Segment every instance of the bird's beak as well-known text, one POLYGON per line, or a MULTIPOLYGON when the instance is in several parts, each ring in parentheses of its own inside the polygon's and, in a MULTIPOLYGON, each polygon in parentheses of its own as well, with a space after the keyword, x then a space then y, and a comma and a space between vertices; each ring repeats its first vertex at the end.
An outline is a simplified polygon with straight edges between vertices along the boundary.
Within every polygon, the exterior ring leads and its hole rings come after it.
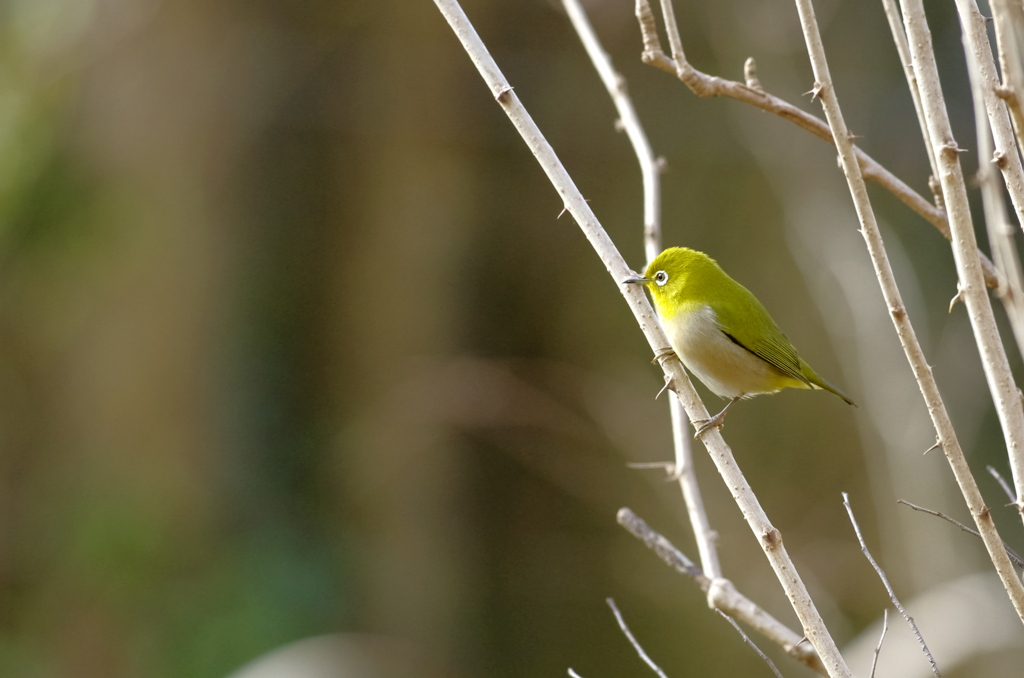
POLYGON ((645 277, 641 276, 632 276, 622 281, 623 284, 640 283, 648 283, 652 281, 645 277))

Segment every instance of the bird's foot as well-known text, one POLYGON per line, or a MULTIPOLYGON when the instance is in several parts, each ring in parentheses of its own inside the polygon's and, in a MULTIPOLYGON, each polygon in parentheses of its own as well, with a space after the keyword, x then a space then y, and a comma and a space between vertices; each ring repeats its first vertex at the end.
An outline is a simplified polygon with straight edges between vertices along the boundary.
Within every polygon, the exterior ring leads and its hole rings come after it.
POLYGON ((694 439, 698 439, 706 432, 714 428, 721 429, 724 425, 724 416, 726 411, 724 408, 723 410, 711 418, 694 422, 694 423, 699 425, 694 435, 694 439))
POLYGON ((706 432, 714 428, 719 429, 724 426, 724 419, 731 406, 739 400, 743 396, 739 396, 732 399, 720 412, 709 419, 705 420, 695 421, 694 424, 698 426, 693 438, 698 439, 706 432))

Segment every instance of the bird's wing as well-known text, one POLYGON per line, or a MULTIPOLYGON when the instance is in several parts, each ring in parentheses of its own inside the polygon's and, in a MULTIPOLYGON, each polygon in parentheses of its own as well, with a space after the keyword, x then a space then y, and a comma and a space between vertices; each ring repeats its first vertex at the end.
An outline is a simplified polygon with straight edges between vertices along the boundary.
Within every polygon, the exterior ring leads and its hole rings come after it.
POLYGON ((803 373, 801 361, 796 351, 784 334, 779 330, 762 304, 745 288, 735 282, 741 292, 733 296, 736 302, 715 309, 721 329, 732 341, 778 369, 787 376, 811 386, 807 378, 803 373), (761 328, 752 332, 751 328, 761 328))

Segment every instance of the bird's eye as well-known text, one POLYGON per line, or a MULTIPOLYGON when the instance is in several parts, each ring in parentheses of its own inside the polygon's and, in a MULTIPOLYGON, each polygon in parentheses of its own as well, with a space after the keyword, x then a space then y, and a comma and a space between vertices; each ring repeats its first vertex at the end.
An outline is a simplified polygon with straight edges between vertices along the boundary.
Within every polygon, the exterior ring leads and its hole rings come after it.
POLYGON ((668 279, 668 274, 664 271, 659 271, 654 275, 654 280, 658 286, 663 286, 667 283, 668 279))

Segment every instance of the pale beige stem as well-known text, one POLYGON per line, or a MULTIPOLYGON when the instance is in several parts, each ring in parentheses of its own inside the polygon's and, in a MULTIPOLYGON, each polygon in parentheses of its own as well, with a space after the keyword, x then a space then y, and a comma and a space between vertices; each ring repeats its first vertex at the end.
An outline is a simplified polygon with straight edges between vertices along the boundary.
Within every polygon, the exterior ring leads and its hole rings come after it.
POLYGON ((996 91, 997 95, 1006 100, 1013 121, 1018 148, 1024 148, 1024 110, 1022 110, 1022 97, 1024 97, 1024 66, 1014 25, 1024 28, 1024 7, 1019 3, 1012 3, 1007 0, 990 0, 1002 78, 1002 84, 996 91))
POLYGON ((713 608, 722 610, 739 619, 782 648, 787 654, 823 675, 828 675, 816 652, 800 636, 740 592, 726 579, 710 579, 666 538, 648 526, 646 522, 628 508, 621 508, 617 515, 617 521, 643 542, 675 570, 690 577, 701 590, 705 592, 713 608))
POLYGON ((911 60, 910 51, 900 14, 895 0, 882 0, 884 9, 905 76, 912 99, 922 135, 925 141, 925 145, 931 169, 931 175, 934 182, 938 181, 938 173, 937 164, 930 144, 927 143, 927 126, 921 101, 919 89, 911 60))
MULTIPOLYGON (((654 153, 629 95, 625 80, 613 67, 578 0, 562 0, 568 15, 616 108, 621 126, 628 136, 640 164, 644 193, 644 243, 647 262, 652 261, 662 250, 660 196, 660 162, 654 153)), ((678 478, 701 559, 702 570, 710 578, 720 578, 722 573, 715 542, 715 533, 710 525, 694 471, 692 455, 692 437, 687 432, 689 422, 677 399, 669 398, 675 455, 673 475, 678 478)))
MULTIPOLYGON (((706 420, 709 416, 668 342, 643 291, 621 282, 633 274, 542 134, 493 60, 456 0, 434 0, 445 17, 494 96, 541 165, 569 211, 577 222, 620 289, 671 384, 671 388, 680 399, 691 420, 706 420)), ((705 433, 702 438, 722 478, 764 551, 802 625, 804 635, 813 646, 832 677, 851 675, 783 544, 781 534, 769 521, 718 430, 714 429, 705 433)))
MULTIPOLYGON (((973 60, 975 66, 972 70, 984 102, 983 108, 975 111, 977 115, 987 114, 996 149, 992 157, 1003 174, 1006 188, 1016 212, 1018 224, 1024 224, 1024 174, 1005 100, 998 97, 996 91, 1000 85, 987 31, 986 20, 981 14, 974 0, 955 0, 963 29, 963 40, 969 59, 973 60)), ((1022 487, 1018 486, 1019 495, 1022 487)))
MULTIPOLYGON (((814 93, 820 98, 837 147, 870 256, 884 297, 902 346, 920 387, 942 447, 983 537, 990 556, 1019 615, 1024 619, 1024 588, 1016 577, 988 510, 984 503, 961 449, 930 367, 919 344, 895 280, 860 170, 831 79, 822 41, 810 0, 796 0, 815 78, 814 93)), ((931 139, 934 139, 934 88, 937 84, 937 70, 928 81, 919 66, 920 52, 926 51, 930 54, 930 35, 927 50, 923 50, 920 36, 909 30, 916 75, 919 82, 931 139)), ((947 161, 942 152, 935 152, 936 158, 940 165, 940 179, 945 190, 949 171, 942 164, 947 161)), ((975 265, 976 286, 987 303, 980 275, 980 267, 975 265)), ((970 251, 977 252, 976 244, 971 241, 970 251)))
MULTIPOLYGON (((983 364, 1010 449, 1019 448, 1024 419, 1019 395, 1010 375, 983 284, 966 192, 958 156, 958 149, 950 128, 933 53, 931 37, 921 0, 900 0, 916 76, 920 87, 930 138, 939 165, 941 182, 953 232, 954 256, 960 280, 960 287, 982 355, 983 364)), ((1024 621, 1024 590, 1006 555, 997 531, 956 438, 928 366, 921 355, 919 366, 915 366, 916 358, 911 360, 915 373, 922 372, 919 380, 942 446, 997 572, 1020 618, 1024 621)))
MULTIPOLYGON (((1010 223, 994 158, 994 151, 988 116, 979 114, 975 116, 979 165, 977 178, 981 191, 987 234, 997 268, 1008 284, 996 289, 996 293, 1003 302, 1018 349, 1024 357, 1024 295, 1016 294, 1012 290, 1024 287, 1024 274, 1014 241, 1016 230, 1010 223)), ((967 60, 975 111, 981 112, 985 107, 983 90, 985 85, 978 73, 977 61, 967 49, 967 60)))

